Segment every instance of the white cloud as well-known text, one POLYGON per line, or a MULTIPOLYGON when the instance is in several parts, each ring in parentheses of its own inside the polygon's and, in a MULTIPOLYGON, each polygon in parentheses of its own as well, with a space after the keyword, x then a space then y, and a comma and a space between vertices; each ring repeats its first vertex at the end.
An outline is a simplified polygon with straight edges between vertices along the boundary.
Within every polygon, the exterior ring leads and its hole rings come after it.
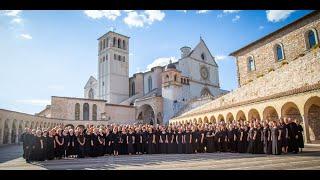
POLYGON ((17 17, 19 16, 22 11, 20 10, 1 10, 0 13, 1 14, 8 16, 17 17))
POLYGON ((20 37, 27 40, 31 40, 32 38, 33 37, 29 34, 20 34, 20 37))
POLYGON ((42 99, 24 99, 22 100, 16 100, 17 103, 32 105, 40 106, 44 106, 50 104, 50 100, 42 99))
POLYGON ((48 89, 56 91, 60 91, 64 90, 64 86, 60 85, 50 85, 49 84, 48 89))
POLYGON ((215 60, 219 61, 227 59, 228 56, 222 55, 216 55, 215 58, 215 60))
POLYGON ((202 14, 210 12, 210 10, 200 10, 195 13, 199 14, 202 14))
POLYGON ((232 23, 233 22, 239 21, 240 17, 241 16, 237 15, 232 19, 232 23))
POLYGON ((260 25, 259 27, 259 31, 260 30, 264 29, 264 26, 260 25))
POLYGON ((148 65, 146 71, 152 70, 150 69, 157 66, 164 66, 168 64, 169 64, 170 60, 172 60, 172 62, 177 62, 178 60, 177 58, 173 57, 163 57, 155 59, 152 63, 148 65))
POLYGON ((233 13, 237 13, 241 11, 242 10, 223 10, 223 13, 228 14, 229 12, 229 14, 233 13))
POLYGON ((11 20, 11 23, 21 24, 22 23, 22 19, 18 17, 19 18, 15 18, 11 20))
POLYGON ((142 27, 146 24, 150 24, 149 25, 153 24, 153 22, 157 21, 161 21, 164 19, 165 15, 165 13, 159 10, 147 10, 145 11, 140 13, 136 11, 132 11, 128 12, 126 17, 122 20, 130 27, 142 27))
POLYGON ((291 13, 295 12, 295 10, 267 10, 266 13, 268 21, 273 22, 278 22, 284 20, 289 17, 291 13))
POLYGON ((117 20, 115 19, 121 15, 121 14, 120 10, 85 10, 84 13, 89 17, 93 19, 108 18, 106 19, 113 20, 117 20))

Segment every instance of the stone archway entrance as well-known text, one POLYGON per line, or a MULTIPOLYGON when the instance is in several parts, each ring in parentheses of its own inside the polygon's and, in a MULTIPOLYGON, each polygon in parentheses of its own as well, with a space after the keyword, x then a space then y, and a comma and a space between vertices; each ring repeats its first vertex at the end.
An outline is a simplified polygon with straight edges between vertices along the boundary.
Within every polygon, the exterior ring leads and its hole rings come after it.
MULTIPOLYGON (((153 108, 150 105, 146 104, 145 104, 143 105, 139 108, 137 120, 139 121, 139 123, 147 124, 151 124, 152 125, 158 122, 155 122, 155 116, 153 108)), ((162 116, 158 113, 157 116, 157 119, 157 120, 162 121, 162 116), (161 119, 159 119, 158 118, 160 118, 159 115, 161 118, 161 119)))
POLYGON ((9 126, 9 120, 5 120, 4 125, 3 141, 3 144, 7 144, 10 143, 9 140, 10 131, 9 126))
POLYGON ((306 102, 304 106, 304 111, 306 123, 308 131, 304 131, 309 133, 305 134, 309 137, 306 138, 312 143, 320 144, 320 97, 316 96, 309 98, 306 102))

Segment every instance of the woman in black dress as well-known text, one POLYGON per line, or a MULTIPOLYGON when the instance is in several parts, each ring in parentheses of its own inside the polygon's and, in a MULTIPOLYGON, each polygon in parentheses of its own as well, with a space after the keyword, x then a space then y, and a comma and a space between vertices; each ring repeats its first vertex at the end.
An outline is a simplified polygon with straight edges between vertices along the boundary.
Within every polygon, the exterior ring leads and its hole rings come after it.
POLYGON ((105 154, 110 155, 112 154, 112 149, 111 142, 112 138, 111 140, 112 134, 110 132, 109 128, 106 128, 105 141, 105 154))
POLYGON ((250 124, 249 122, 249 128, 247 140, 248 144, 248 147, 247 152, 250 153, 254 153, 254 130, 255 132, 252 121, 250 124))
POLYGON ((111 142, 114 156, 118 156, 120 147, 120 142, 121 134, 118 133, 118 129, 119 128, 115 127, 114 126, 112 136, 112 140, 111 142))
POLYGON ((164 127, 161 127, 161 132, 159 141, 160 147, 160 153, 162 154, 166 154, 167 152, 167 148, 168 142, 167 133, 164 127))
POLYGON ((76 139, 73 129, 70 129, 69 132, 69 137, 68 141, 69 140, 66 152, 66 156, 69 157, 74 158, 75 156, 75 143, 76 139))
POLYGON ((178 155, 179 154, 182 154, 183 152, 183 145, 182 143, 184 142, 183 138, 183 134, 181 126, 180 128, 179 126, 178 131, 176 135, 177 150, 178 155))
POLYGON ((142 129, 142 153, 145 154, 148 152, 148 135, 149 137, 147 130, 145 126, 143 126, 142 129))
POLYGON ((298 132, 298 138, 297 142, 298 140, 298 145, 300 149, 300 152, 302 152, 302 150, 304 147, 303 132, 303 127, 301 125, 301 121, 297 119, 295 119, 295 123, 297 124, 298 132))
POLYGON ((168 127, 167 137, 168 143, 168 152, 169 154, 173 154, 174 152, 175 147, 174 144, 175 146, 174 142, 175 144, 174 138, 175 140, 174 135, 172 131, 171 127, 168 127))
POLYGON ((279 129, 281 133, 281 140, 280 140, 282 152, 286 154, 288 149, 288 130, 286 125, 284 119, 281 118, 280 121, 279 129))
POLYGON ((282 132, 278 129, 277 124, 274 120, 272 123, 271 135, 272 147, 272 154, 275 155, 280 155, 281 153, 281 134, 282 132))
POLYGON ((212 153, 216 151, 215 149, 214 138, 215 134, 214 136, 213 126, 212 128, 211 124, 208 131, 206 131, 206 143, 207 141, 206 146, 207 144, 206 148, 208 153, 212 153))
POLYGON ((105 136, 103 130, 104 129, 99 129, 98 138, 99 143, 98 144, 98 156, 103 156, 105 153, 105 136))
POLYGON ((44 151, 44 147, 45 141, 43 137, 41 135, 41 130, 37 130, 36 133, 36 134, 33 146, 34 146, 33 153, 33 157, 34 159, 32 160, 37 161, 43 161, 45 160, 44 151))
POLYGON ((205 151, 205 142, 206 144, 205 140, 205 136, 206 132, 203 128, 204 127, 199 127, 199 151, 197 152, 204 153, 205 151))
POLYGON ((228 146, 228 150, 233 153, 235 152, 235 137, 236 137, 233 124, 230 124, 229 127, 227 134, 229 135, 227 135, 228 137, 227 142, 228 146))
POLYGON ((131 129, 130 127, 129 132, 126 137, 127 137, 126 140, 128 154, 130 155, 134 154, 134 146, 133 146, 135 143, 135 137, 132 127, 131 129))
POLYGON ((52 130, 51 129, 48 133, 48 135, 46 139, 46 146, 47 148, 46 159, 50 160, 54 159, 55 155, 54 153, 55 145, 54 138, 52 130))
POLYGON ((148 129, 148 135, 147 142, 148 146, 147 151, 148 154, 153 154, 154 152, 155 143, 156 143, 155 139, 155 135, 152 128, 150 126, 148 129))
POLYGON ((85 156, 85 146, 86 142, 84 141, 86 141, 85 136, 83 132, 83 129, 80 128, 78 132, 78 135, 76 137, 76 141, 78 145, 77 148, 77 157, 82 158, 86 157, 85 156))
POLYGON ((196 126, 192 126, 192 133, 191 131, 192 137, 192 151, 193 153, 197 153, 199 148, 199 134, 197 130, 196 126))
POLYGON ((259 154, 263 154, 264 152, 263 147, 264 149, 263 144, 263 128, 262 128, 260 123, 259 122, 255 123, 257 124, 256 128, 257 132, 256 137, 256 153, 259 154))
POLYGON ((66 151, 67 153, 67 149, 69 145, 69 134, 67 133, 69 133, 67 128, 66 127, 63 131, 63 133, 62 133, 64 141, 63 146, 63 157, 66 158, 67 156, 66 151))
POLYGON ((54 152, 56 152, 55 156, 57 159, 61 159, 63 157, 64 153, 64 139, 62 134, 62 130, 60 127, 57 131, 57 133, 55 137, 56 151, 54 152))
POLYGON ((221 125, 220 129, 219 138, 220 148, 220 152, 226 152, 227 150, 227 145, 228 131, 226 127, 224 126, 226 125, 221 125))
POLYGON ((138 126, 135 130, 135 145, 134 143, 135 150, 135 154, 139 155, 142 154, 142 134, 139 127, 138 126))
POLYGON ((92 150, 91 157, 97 157, 99 154, 99 144, 98 133, 98 129, 96 128, 94 128, 94 131, 91 137, 91 144, 92 150))
POLYGON ((127 139, 127 130, 123 127, 121 131, 120 143, 120 147, 119 154, 121 155, 128 154, 128 150, 126 141, 127 139))
POLYGON ((92 138, 91 129, 87 129, 84 135, 85 141, 84 150, 85 154, 84 152, 85 157, 89 157, 92 156, 92 151, 91 140, 92 138))
POLYGON ((237 143, 238 141, 237 148, 239 153, 243 153, 247 152, 247 148, 246 143, 247 145, 246 141, 247 143, 247 134, 245 130, 245 126, 243 125, 241 125, 239 131, 238 129, 237 143))
POLYGON ((192 135, 189 128, 187 128, 185 133, 184 135, 185 149, 185 153, 187 154, 191 154, 192 152, 192 135))
POLYGON ((266 154, 271 154, 270 150, 272 150, 268 147, 270 147, 271 133, 268 123, 264 122, 263 125, 262 137, 263 139, 263 152, 266 154))

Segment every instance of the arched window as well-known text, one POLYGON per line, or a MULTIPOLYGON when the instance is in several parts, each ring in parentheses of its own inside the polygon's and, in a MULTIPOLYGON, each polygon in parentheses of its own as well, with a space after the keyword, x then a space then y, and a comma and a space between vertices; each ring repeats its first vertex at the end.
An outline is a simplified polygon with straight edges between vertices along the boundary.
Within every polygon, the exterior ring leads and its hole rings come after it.
POLYGON ((118 55, 118 60, 121 61, 121 57, 122 56, 118 55))
POLYGON ((114 55, 114 60, 118 59, 117 58, 117 55, 115 53, 114 55))
POLYGON ((100 41, 99 44, 99 51, 103 50, 102 49, 102 41, 100 41))
POLYGON ((79 120, 80 118, 80 105, 81 104, 77 103, 75 105, 75 120, 79 120))
POLYGON ((315 30, 309 30, 307 33, 307 46, 309 50, 311 48, 318 44, 318 42, 317 35, 315 30))
POLYGON ((181 83, 183 83, 183 78, 181 78, 181 83))
POLYGON ((152 80, 151 76, 149 76, 148 81, 148 91, 150 92, 152 89, 152 80))
POLYGON ((169 78, 169 75, 167 73, 166 77, 168 81, 169 78))
POLYGON ((118 48, 121 48, 121 39, 118 39, 118 48))
POLYGON ((117 38, 113 37, 113 47, 117 46, 116 45, 116 39, 117 38))
POLYGON ((88 103, 84 103, 83 108, 83 120, 89 120, 89 104, 88 103))
POLYGON ((103 49, 105 49, 106 45, 105 47, 106 43, 105 45, 106 42, 104 38, 103 41, 103 49))
POLYGON ((105 59, 108 60, 108 54, 106 54, 105 59))
POLYGON ((92 120, 96 121, 97 119, 97 105, 95 104, 93 104, 92 111, 92 120))
POLYGON ((105 62, 105 55, 103 58, 103 62, 105 62))
POLYGON ((131 85, 131 92, 132 96, 135 95, 135 82, 133 81, 131 85))
POLYGON ((255 69, 255 65, 254 60, 252 56, 251 55, 248 59, 248 71, 254 71, 255 69))
POLYGON ((123 49, 126 50, 126 43, 124 39, 123 42, 123 49))
POLYGON ((109 38, 107 38, 106 41, 106 47, 110 46, 109 45, 109 38))
POLYGON ((177 81, 177 75, 174 75, 174 81, 177 81))
POLYGON ((125 56, 123 56, 123 62, 125 62, 125 56))
POLYGON ((205 60, 205 54, 203 52, 201 55, 201 59, 204 60, 205 60))
POLYGON ((280 61, 284 59, 284 56, 283 49, 282 45, 278 44, 275 46, 276 57, 277 61, 280 61))
POLYGON ((94 90, 91 88, 89 91, 88 95, 89 99, 94 99, 94 90))

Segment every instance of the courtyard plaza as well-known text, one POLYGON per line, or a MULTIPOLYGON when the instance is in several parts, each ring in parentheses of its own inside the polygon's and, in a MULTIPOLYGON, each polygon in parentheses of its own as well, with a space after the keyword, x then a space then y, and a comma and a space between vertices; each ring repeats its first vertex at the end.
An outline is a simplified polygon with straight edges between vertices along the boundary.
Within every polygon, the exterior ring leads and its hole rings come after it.
POLYGON ((9 145, 0 147, 0 170, 320 170, 320 145, 307 145, 303 152, 298 154, 290 154, 276 155, 255 154, 223 153, 211 153, 189 154, 168 154, 134 155, 107 156, 94 158, 74 159, 68 159, 44 161, 40 162, 26 163, 22 156, 22 145, 9 145))

